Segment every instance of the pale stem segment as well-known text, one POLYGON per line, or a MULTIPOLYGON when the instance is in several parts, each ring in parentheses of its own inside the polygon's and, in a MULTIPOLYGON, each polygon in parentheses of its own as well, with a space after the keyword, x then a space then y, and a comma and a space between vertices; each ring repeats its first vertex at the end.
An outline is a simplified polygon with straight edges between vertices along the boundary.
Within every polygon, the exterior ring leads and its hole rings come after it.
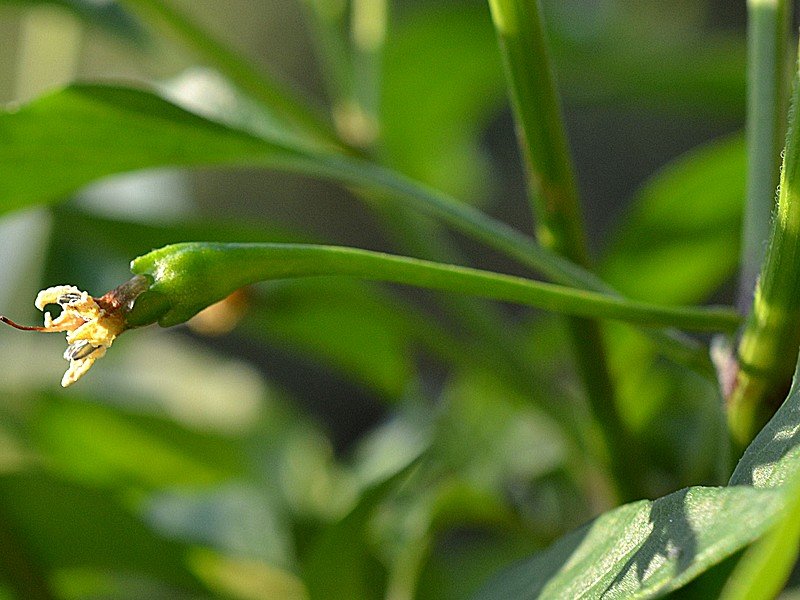
MULTIPOLYGON (((538 0, 488 0, 503 55, 527 178, 529 197, 536 222, 536 235, 542 245, 584 267, 589 267, 589 258, 579 203, 577 187, 567 141, 554 77, 550 62, 538 0)), ((568 326, 575 350, 576 363, 593 413, 601 427, 610 456, 610 465, 622 496, 630 500, 635 494, 626 453, 631 441, 616 406, 613 384, 608 368, 601 329, 597 323, 584 319, 569 319, 568 326)))
POLYGON ((785 140, 787 106, 790 73, 787 48, 790 32, 790 2, 786 0, 748 0, 748 61, 747 136, 747 181, 745 209, 742 234, 741 269, 738 305, 743 314, 750 310, 755 285, 763 259, 770 230, 770 219, 773 212, 779 177, 780 153, 785 140))
POLYGON ((742 446, 749 442, 785 396, 797 358, 800 345, 800 131, 798 127, 796 110, 800 101, 800 72, 796 70, 789 117, 789 125, 780 179, 780 188, 777 211, 774 217, 768 249, 755 292, 753 306, 738 348, 739 371, 734 389, 728 400, 729 426, 735 442, 742 446))

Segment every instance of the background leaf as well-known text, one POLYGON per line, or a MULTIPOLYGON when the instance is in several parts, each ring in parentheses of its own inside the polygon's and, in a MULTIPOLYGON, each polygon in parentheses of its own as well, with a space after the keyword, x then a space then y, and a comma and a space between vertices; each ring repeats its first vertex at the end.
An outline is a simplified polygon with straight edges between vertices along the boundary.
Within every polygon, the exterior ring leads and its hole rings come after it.
POLYGON ((88 0, 2 0, 0 4, 15 5, 26 7, 31 7, 39 5, 49 5, 61 7, 71 11, 88 23, 99 26, 117 35, 121 36, 137 43, 145 41, 145 34, 139 22, 114 1, 107 1, 99 2, 88 0))
POLYGON ((475 598, 483 599, 555 597, 562 596, 648 598, 676 589, 759 538, 775 524, 795 487, 783 485, 800 471, 800 437, 794 434, 800 429, 800 386, 795 385, 783 405, 746 451, 726 488, 687 488, 654 501, 641 501, 615 509, 558 541, 546 551, 509 569, 489 583, 475 598))
POLYGON ((88 183, 108 175, 152 167, 200 165, 252 162, 268 157, 275 159, 286 154, 281 147, 193 115, 145 91, 121 88, 76 85, 42 98, 15 111, 0 115, 0 161, 10 167, 3 170, 0 188, 0 214, 38 202, 54 201, 88 183), (108 152, 109 140, 114 140, 114 153, 108 152))
POLYGON ((737 136, 693 150, 665 167, 641 188, 612 238, 601 267, 604 278, 626 295, 662 303, 690 303, 702 301, 733 275, 738 262, 738 248, 745 183, 746 159, 743 139, 737 136))

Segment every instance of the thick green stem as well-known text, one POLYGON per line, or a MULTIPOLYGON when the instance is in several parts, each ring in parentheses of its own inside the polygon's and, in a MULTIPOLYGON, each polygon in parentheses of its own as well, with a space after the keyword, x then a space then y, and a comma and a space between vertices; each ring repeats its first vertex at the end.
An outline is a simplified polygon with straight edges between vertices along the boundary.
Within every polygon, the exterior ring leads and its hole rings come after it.
POLYGON ((530 202, 536 220, 537 236, 541 244, 584 266, 589 262, 572 162, 570 157, 554 78, 547 50, 543 24, 537 0, 489 0, 490 7, 505 63, 517 125, 519 144, 525 164, 530 202))
POLYGON ((790 33, 790 3, 786 0, 748 0, 748 87, 747 132, 748 157, 746 201, 742 237, 741 273, 738 305, 744 314, 750 310, 752 295, 763 259, 769 234, 779 176, 780 154, 785 138, 787 96, 789 91, 787 61, 787 43, 790 33))
POLYGON ((733 331, 740 323, 738 315, 728 308, 692 308, 651 305, 498 273, 352 248, 319 245, 266 243, 234 244, 196 242, 171 245, 139 257, 132 262, 132 272, 153 279, 147 294, 161 296, 154 312, 137 310, 138 300, 128 320, 137 325, 157 320, 163 327, 182 323, 204 308, 246 285, 265 280, 320 276, 345 276, 410 285, 430 289, 467 294, 490 299, 518 303, 564 314, 624 320, 651 326, 675 325, 689 329, 733 331))
POLYGON ((196 52, 245 92, 292 125, 316 139, 331 144, 338 145, 338 141, 331 125, 320 112, 309 106, 298 96, 286 89, 273 78, 266 73, 256 69, 251 63, 232 51, 178 10, 171 7, 161 0, 121 0, 121 4, 143 17, 146 21, 154 23, 171 33, 196 52))
POLYGON ((783 398, 794 369, 800 345, 800 130, 798 126, 796 110, 800 101, 800 71, 796 71, 788 131, 780 180, 780 189, 777 212, 774 218, 769 246, 756 289, 752 313, 749 317, 738 349, 739 371, 735 387, 729 401, 729 426, 736 442, 744 446, 766 421, 783 398))
MULTIPOLYGON (((589 266, 589 257, 579 205, 577 187, 562 118, 555 81, 550 62, 538 0, 489 0, 490 7, 503 54, 517 125, 519 141, 526 169, 529 197, 536 221, 536 236, 542 245, 584 267, 589 266)), ((611 378, 608 369, 601 329, 598 324, 584 319, 570 319, 569 328, 575 350, 576 362, 592 411, 600 424, 610 453, 612 467, 618 486, 631 489, 630 462, 624 454, 629 446, 628 436, 616 406, 611 378)), ((623 496, 636 494, 623 490, 623 496)))

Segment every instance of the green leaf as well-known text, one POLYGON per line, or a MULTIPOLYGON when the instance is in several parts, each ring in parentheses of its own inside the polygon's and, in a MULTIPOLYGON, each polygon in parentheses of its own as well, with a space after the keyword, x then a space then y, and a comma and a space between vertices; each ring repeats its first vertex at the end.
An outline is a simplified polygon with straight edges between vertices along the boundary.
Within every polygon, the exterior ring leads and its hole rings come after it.
POLYGON ((678 588, 740 548, 754 541, 774 520, 775 513, 782 507, 782 496, 774 490, 762 490, 749 487, 717 488, 696 487, 682 490, 653 502, 641 501, 623 506, 603 515, 588 525, 564 537, 544 552, 509 569, 489 583, 475 598, 498 600, 568 597, 597 598, 650 598, 678 588))
POLYGON ((495 600, 560 597, 613 598, 650 598, 674 590, 761 537, 796 499, 795 485, 784 485, 800 472, 800 437, 795 434, 800 428, 800 384, 796 383, 783 405, 748 448, 725 488, 688 488, 651 502, 642 501, 617 508, 558 541, 546 551, 507 570, 488 584, 475 598, 495 600))
POLYGON ((604 278, 627 295, 641 299, 663 303, 692 303, 702 301, 732 275, 738 263, 739 234, 745 186, 746 158, 743 140, 739 136, 697 148, 670 164, 643 186, 637 194, 632 207, 612 239, 601 268, 604 278))
POLYGON ((54 201, 94 180, 113 174, 160 166, 182 166, 253 161, 255 157, 275 159, 285 153, 277 146, 194 115, 142 90, 94 86, 74 86, 40 99, 19 109, 0 115, 0 161, 9 166, 3 168, 0 186, 0 214, 36 203, 54 201))
POLYGON ((446 5, 419 8, 405 13, 390 30, 384 56, 382 101, 380 109, 381 123, 381 143, 389 164, 416 179, 471 201, 480 199, 485 190, 488 165, 478 146, 479 138, 483 126, 504 103, 504 79, 494 33, 485 7, 460 4, 450 7, 446 5))
POLYGON ((25 543, 27 554, 49 572, 77 569, 94 572, 103 578, 116 575, 150 576, 179 589, 197 594, 203 590, 198 581, 187 569, 185 563, 185 548, 179 544, 165 540, 149 530, 110 493, 69 483, 41 472, 32 472, 0 476, 0 508, 5 526, 11 528, 25 543))
POLYGON ((235 442, 209 433, 195 433, 164 419, 126 414, 86 401, 70 402, 52 397, 40 405, 29 425, 31 437, 37 449, 45 455, 52 470, 64 476, 101 486, 130 485, 150 488, 155 487, 217 484, 241 474, 243 470, 235 442))
POLYGON ((115 1, 108 1, 100 2, 88 0, 1 0, 0 5, 5 4, 25 6, 51 5, 61 7, 71 11, 87 22, 101 27, 136 42, 142 42, 145 35, 139 23, 115 1))

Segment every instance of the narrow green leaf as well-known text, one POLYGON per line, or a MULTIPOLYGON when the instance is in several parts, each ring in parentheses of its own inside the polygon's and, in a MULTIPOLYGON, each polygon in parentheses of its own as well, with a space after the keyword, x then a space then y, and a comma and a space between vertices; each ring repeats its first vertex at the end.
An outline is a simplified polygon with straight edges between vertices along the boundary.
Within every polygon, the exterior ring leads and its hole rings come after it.
POLYGON ((113 174, 154 167, 223 164, 252 161, 259 156, 264 160, 275 160, 286 155, 286 151, 278 145, 236 131, 194 115, 142 90, 109 87, 77 85, 44 97, 18 109, 12 109, 0 115, 0 159, 4 165, 0 187, 0 214, 34 204, 54 201, 94 180, 113 174))
MULTIPOLYGON (((149 168, 226 165, 261 166, 323 177, 370 190, 386 201, 393 201, 441 220, 459 231, 506 254, 562 284, 604 292, 614 292, 593 274, 535 244, 530 238, 468 206, 373 163, 341 155, 321 153, 284 138, 265 139, 209 121, 177 107, 146 91, 115 87, 75 85, 0 116, 0 213, 44 202, 52 202, 103 176, 149 168)), ((711 370, 704 348, 674 333, 654 331, 652 335, 666 354, 704 372, 711 370)))
POLYGON ((351 248, 295 244, 218 244, 195 242, 168 246, 135 259, 131 266, 133 272, 153 279, 149 289, 142 297, 159 297, 157 314, 135 307, 129 316, 129 322, 141 325, 158 321, 163 327, 182 323, 207 306, 225 297, 238 288, 261 280, 338 275, 384 281, 519 303, 565 314, 629 320, 655 326, 668 324, 693 329, 732 330, 739 326, 739 317, 732 311, 720 308, 699 309, 659 307, 492 272, 351 248))

